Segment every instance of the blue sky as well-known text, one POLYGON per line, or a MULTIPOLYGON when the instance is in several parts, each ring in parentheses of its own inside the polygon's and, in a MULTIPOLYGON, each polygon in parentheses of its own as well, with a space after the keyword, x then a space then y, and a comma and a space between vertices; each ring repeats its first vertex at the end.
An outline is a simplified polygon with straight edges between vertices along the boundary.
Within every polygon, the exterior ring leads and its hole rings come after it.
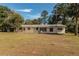
POLYGON ((40 15, 43 10, 47 10, 49 13, 50 16, 52 9, 53 11, 53 6, 54 8, 55 4, 50 3, 52 4, 48 3, 2 3, 4 4, 0 4, 1 5, 6 6, 11 9, 22 15, 24 18, 25 19, 32 19, 40 17, 40 15))

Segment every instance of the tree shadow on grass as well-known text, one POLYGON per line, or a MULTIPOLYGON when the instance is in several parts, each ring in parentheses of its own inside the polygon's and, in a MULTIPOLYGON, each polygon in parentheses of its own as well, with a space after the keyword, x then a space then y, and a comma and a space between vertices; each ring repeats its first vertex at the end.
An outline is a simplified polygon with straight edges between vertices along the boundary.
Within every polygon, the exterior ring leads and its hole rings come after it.
POLYGON ((65 34, 61 34, 53 33, 43 33, 41 34, 50 35, 63 35, 65 34))
POLYGON ((73 33, 66 33, 65 36, 70 36, 79 37, 79 35, 77 36, 73 33))

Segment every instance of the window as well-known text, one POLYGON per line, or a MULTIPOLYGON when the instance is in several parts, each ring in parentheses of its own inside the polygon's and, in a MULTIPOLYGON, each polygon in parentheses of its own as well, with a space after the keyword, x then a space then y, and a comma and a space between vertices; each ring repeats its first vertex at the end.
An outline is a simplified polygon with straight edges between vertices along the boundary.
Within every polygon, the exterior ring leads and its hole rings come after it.
POLYGON ((62 28, 58 28, 58 30, 62 30, 62 28))
POLYGON ((39 29, 43 32, 46 32, 47 31, 46 28, 41 28, 39 29))
POLYGON ((28 27, 28 30, 30 30, 30 27, 28 27))
POLYGON ((35 29, 38 30, 38 27, 35 29))
POLYGON ((50 28, 50 32, 53 32, 53 28, 50 28))

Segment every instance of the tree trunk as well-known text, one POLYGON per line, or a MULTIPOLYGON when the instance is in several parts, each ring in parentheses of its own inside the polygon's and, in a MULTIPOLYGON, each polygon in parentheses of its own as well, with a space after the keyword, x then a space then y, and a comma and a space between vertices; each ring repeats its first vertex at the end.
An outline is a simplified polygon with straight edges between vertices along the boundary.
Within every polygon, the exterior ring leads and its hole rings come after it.
POLYGON ((76 16, 76 20, 75 29, 75 35, 78 36, 78 18, 76 16))
POLYGON ((62 23, 62 24, 66 25, 66 22, 65 15, 62 17, 64 17, 62 23))

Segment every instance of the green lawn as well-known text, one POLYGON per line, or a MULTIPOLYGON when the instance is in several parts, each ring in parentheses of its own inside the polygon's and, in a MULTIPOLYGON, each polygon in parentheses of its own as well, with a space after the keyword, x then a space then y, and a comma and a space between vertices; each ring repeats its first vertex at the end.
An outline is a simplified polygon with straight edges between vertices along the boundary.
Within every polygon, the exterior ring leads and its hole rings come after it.
POLYGON ((27 56, 25 55, 43 55, 41 56, 46 55, 79 55, 79 37, 75 36, 72 34, 68 33, 64 35, 60 35, 50 34, 38 34, 34 33, 36 34, 32 33, 28 33, 30 34, 22 32, 12 33, 0 32, 0 55, 16 55, 14 56, 18 55, 22 56, 21 55, 27 56))

